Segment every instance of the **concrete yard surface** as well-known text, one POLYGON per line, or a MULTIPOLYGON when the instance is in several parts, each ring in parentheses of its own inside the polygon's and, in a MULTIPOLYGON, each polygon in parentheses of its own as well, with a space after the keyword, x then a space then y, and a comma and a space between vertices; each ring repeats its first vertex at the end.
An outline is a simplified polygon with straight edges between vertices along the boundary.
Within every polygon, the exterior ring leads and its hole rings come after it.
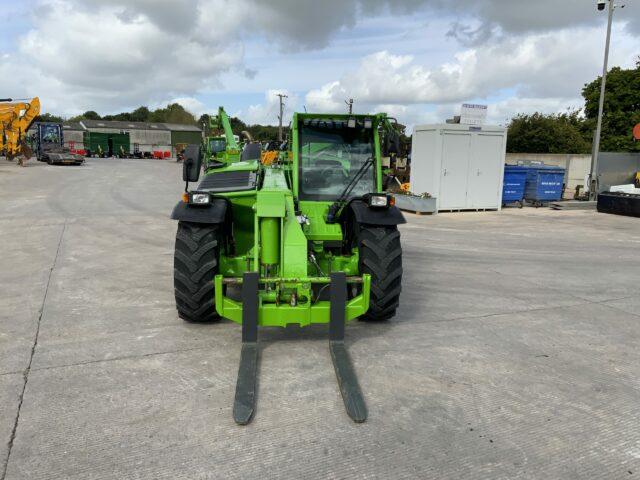
POLYGON ((232 409, 240 350, 240 326, 227 321, 206 325, 186 324, 177 317, 173 295, 173 250, 176 225, 168 217, 182 190, 181 165, 165 160, 89 159, 84 166, 54 167, 31 160, 25 168, 0 160, 0 479, 347 479, 634 479, 640 472, 640 219, 605 215, 590 211, 556 211, 528 208, 489 213, 461 213, 419 217, 407 214, 408 223, 401 227, 404 258, 403 291, 397 317, 384 324, 351 323, 347 328, 348 344, 369 411, 368 422, 354 425, 345 412, 330 358, 326 328, 260 329, 261 358, 256 416, 248 427, 234 425, 232 409))

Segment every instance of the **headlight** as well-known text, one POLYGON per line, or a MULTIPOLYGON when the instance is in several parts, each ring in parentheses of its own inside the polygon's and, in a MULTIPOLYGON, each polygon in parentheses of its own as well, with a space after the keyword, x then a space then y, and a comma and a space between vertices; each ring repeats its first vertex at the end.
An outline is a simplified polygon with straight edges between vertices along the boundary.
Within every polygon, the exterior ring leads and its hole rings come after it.
POLYGON ((190 203, 198 205, 206 205, 210 203, 211 201, 211 197, 209 193, 201 193, 193 192, 190 196, 190 203))
POLYGON ((369 198, 369 206, 372 207, 387 207, 389 204, 389 200, 387 196, 385 195, 371 195, 369 198))

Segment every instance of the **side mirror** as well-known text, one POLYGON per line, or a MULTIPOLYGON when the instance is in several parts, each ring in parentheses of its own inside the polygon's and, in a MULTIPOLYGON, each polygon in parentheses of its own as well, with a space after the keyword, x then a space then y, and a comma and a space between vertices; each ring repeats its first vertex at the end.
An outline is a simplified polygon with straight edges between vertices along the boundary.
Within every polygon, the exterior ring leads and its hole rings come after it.
POLYGON ((200 145, 192 144, 188 144, 184 150, 183 179, 186 182, 194 182, 198 181, 200 175, 200 171, 202 167, 202 154, 200 145))

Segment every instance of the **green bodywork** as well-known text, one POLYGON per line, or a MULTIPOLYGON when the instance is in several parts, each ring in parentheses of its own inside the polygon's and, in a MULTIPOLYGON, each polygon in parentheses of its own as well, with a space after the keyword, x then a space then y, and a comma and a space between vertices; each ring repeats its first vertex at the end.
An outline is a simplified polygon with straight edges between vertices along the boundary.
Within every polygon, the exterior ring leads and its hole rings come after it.
MULTIPOLYGON (((245 271, 258 272, 260 277, 258 324, 264 326, 309 325, 313 323, 328 323, 330 307, 328 289, 330 272, 342 271, 348 276, 349 292, 346 308, 346 321, 362 316, 369 308, 371 279, 368 274, 360 275, 358 248, 344 246, 345 233, 340 223, 326 223, 327 211, 338 195, 313 198, 303 194, 300 182, 308 173, 301 172, 301 161, 312 162, 319 158, 330 164, 331 172, 340 179, 354 175, 354 167, 349 161, 369 154, 374 163, 367 174, 371 176, 371 191, 382 192, 382 178, 379 134, 389 124, 385 114, 370 115, 294 114, 290 135, 289 152, 280 155, 279 163, 266 167, 258 162, 241 162, 235 154, 236 147, 226 115, 221 107, 216 122, 223 127, 228 144, 224 154, 212 156, 225 165, 216 167, 205 161, 205 177, 237 171, 253 171, 258 177, 256 190, 213 194, 228 199, 231 210, 233 241, 225 241, 220 254, 219 273, 215 278, 215 307, 220 316, 242 324, 242 303, 237 291, 245 271), (349 145, 350 150, 340 144, 316 142, 302 145, 301 130, 323 124, 316 130, 322 133, 326 121, 336 126, 328 133, 350 135, 357 129, 343 132, 349 119, 357 121, 359 142, 349 145), (367 153, 351 153, 357 148, 367 153)), ((322 180, 323 170, 314 172, 322 180)), ((337 191, 343 190, 338 184, 337 191)))
POLYGON ((230 120, 223 107, 219 107, 218 114, 210 118, 209 127, 211 131, 220 132, 219 134, 204 137, 205 169, 209 168, 212 162, 219 162, 229 164, 240 161, 240 147, 232 130, 230 120))

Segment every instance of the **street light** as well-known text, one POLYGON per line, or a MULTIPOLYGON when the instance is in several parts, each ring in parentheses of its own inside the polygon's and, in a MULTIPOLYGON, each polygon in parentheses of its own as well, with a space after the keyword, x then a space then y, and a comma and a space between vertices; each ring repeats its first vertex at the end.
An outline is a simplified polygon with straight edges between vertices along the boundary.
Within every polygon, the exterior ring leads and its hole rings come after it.
MULTIPOLYGON (((608 21, 605 50, 603 71, 600 96, 599 101, 599 106, 596 132, 594 141, 589 188, 590 199, 595 200, 597 197, 598 184, 597 171, 602 126, 602 122, 608 65, 608 61, 610 45, 613 16, 614 10, 619 6, 614 4, 614 0, 598 0, 597 7, 599 11, 603 11, 608 6, 608 21)), ((624 5, 620 5, 620 8, 624 8, 624 5)))

